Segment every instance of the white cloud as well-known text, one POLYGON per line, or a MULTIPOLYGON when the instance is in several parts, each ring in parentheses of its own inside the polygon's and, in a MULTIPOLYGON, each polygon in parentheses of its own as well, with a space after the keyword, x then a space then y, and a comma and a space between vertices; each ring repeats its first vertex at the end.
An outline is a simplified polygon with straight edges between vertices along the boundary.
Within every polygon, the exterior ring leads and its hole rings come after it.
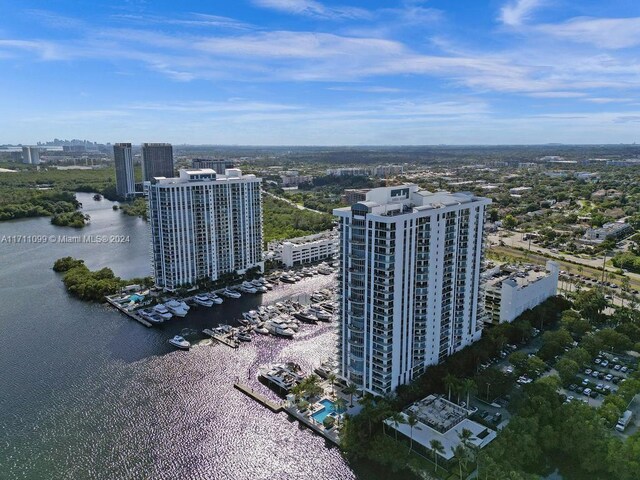
POLYGON ((545 2, 542 0, 514 0, 502 7, 500 14, 500 20, 505 24, 509 26, 516 27, 522 25, 525 21, 529 19, 533 11, 541 6, 545 2))
POLYGON ((315 0, 254 0, 254 4, 258 6, 292 14, 319 18, 334 19, 342 18, 347 19, 365 19, 371 17, 371 13, 364 9, 346 6, 342 7, 329 7, 315 0))
POLYGON ((598 18, 580 17, 571 19, 563 23, 535 25, 535 30, 556 37, 579 43, 587 43, 603 49, 622 49, 640 45, 640 17, 620 18, 598 18))

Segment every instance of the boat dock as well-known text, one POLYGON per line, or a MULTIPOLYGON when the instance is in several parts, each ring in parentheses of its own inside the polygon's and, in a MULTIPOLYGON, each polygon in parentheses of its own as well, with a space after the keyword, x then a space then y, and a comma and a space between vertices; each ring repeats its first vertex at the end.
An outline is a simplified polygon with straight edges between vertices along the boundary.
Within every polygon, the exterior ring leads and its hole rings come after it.
POLYGON ((314 431, 322 436, 336 445, 340 445, 339 437, 335 431, 329 431, 324 428, 321 424, 319 424, 310 417, 299 412, 293 407, 283 407, 283 409, 287 414, 314 431))
POLYGON ((253 399, 275 413, 279 413, 284 409, 283 405, 270 400, 264 396, 249 387, 239 383, 234 383, 234 388, 242 392, 249 397, 253 399))
POLYGON ((218 334, 216 334, 211 337, 213 338, 219 342, 232 348, 237 348, 239 347, 239 343, 232 339, 230 334, 226 334, 222 335, 218 334))
POLYGON ((153 325, 135 313, 127 310, 119 304, 107 296, 105 298, 107 302, 118 310, 122 313, 145 326, 149 328, 153 325))

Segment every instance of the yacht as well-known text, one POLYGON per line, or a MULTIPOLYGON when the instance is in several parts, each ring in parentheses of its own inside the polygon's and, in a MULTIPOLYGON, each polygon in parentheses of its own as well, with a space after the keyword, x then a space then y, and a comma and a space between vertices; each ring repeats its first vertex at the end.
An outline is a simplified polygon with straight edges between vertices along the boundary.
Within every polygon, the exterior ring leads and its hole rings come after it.
POLYGON ((237 339, 244 342, 251 342, 251 337, 248 333, 244 332, 238 332, 236 336, 237 339))
POLYGON ((321 264, 317 269, 318 273, 322 274, 323 275, 330 275, 333 271, 329 266, 325 264, 321 264))
POLYGON ((201 294, 193 296, 193 299, 196 304, 208 307, 212 307, 214 303, 213 300, 208 297, 208 295, 201 294))
POLYGON ((191 344, 181 336, 177 335, 167 341, 171 344, 180 349, 187 350, 189 350, 191 344))
POLYGON ((326 296, 321 292, 315 292, 310 296, 310 300, 313 302, 322 302, 327 300, 326 296))
POLYGON ((232 328, 230 325, 226 324, 219 324, 218 329, 222 331, 224 333, 231 333, 232 329, 232 328))
POLYGON ((286 326, 275 323, 271 321, 267 321, 264 325, 267 330, 272 334, 288 338, 293 338, 295 332, 286 326))
POLYGON ((320 321, 326 322, 330 322, 332 319, 332 315, 317 305, 311 305, 313 306, 309 307, 308 311, 315 316, 320 321))
POLYGON ((264 379, 267 381, 288 392, 298 383, 303 379, 299 366, 293 363, 287 363, 285 364, 278 364, 262 366, 259 368, 258 373, 259 377, 264 379))
POLYGON ((295 278, 293 277, 289 274, 283 274, 280 278, 281 281, 285 283, 289 283, 291 284, 296 282, 295 278))
POLYGON ((273 284, 269 283, 270 282, 265 282, 263 286, 268 290, 273 290, 274 287, 273 284))
POLYGON ((154 314, 155 313, 159 315, 164 319, 162 320, 168 320, 172 318, 173 314, 169 312, 168 308, 163 304, 158 304, 153 307, 154 314))
POLYGON ((187 305, 183 302, 173 299, 165 304, 169 311, 175 315, 179 317, 185 317, 187 313, 187 308, 183 308, 187 305))
POLYGON ((256 330, 255 331, 260 334, 264 335, 268 335, 269 333, 269 331, 264 327, 258 327, 254 329, 256 330))
POLYGON ((207 293, 208 298, 215 304, 221 304, 223 303, 223 299, 213 292, 212 292, 208 294, 207 293))
POLYGON ((268 290, 266 286, 262 285, 254 287, 257 291, 257 292, 262 293, 266 293, 268 290))
POLYGON ((257 324, 260 320, 260 316, 257 310, 251 310, 247 312, 243 312, 242 315, 245 320, 247 320, 252 323, 257 324))
POLYGON ((255 286, 254 286, 250 283, 245 281, 239 288, 239 290, 245 293, 257 293, 257 290, 255 286))
POLYGON ((236 299, 241 297, 241 295, 239 292, 232 290, 231 290, 227 287, 221 294, 229 298, 236 298, 236 299))
POLYGON ((305 309, 300 311, 293 313, 293 316, 298 319, 304 322, 309 323, 315 323, 318 321, 318 317, 312 313, 309 309, 305 309))
POLYGON ((335 373, 336 367, 335 362, 329 361, 323 361, 320 366, 314 369, 314 373, 315 373, 322 378, 328 378, 330 374, 335 373))
POLYGON ((255 279, 251 280, 251 284, 256 287, 263 286, 265 282, 264 278, 260 278, 262 279, 255 279))

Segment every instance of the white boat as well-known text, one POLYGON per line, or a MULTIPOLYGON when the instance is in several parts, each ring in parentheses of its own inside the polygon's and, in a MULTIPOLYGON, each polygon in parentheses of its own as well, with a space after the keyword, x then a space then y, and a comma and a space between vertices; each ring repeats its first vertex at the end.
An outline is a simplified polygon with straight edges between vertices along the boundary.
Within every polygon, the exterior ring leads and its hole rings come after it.
POLYGON ((265 282, 263 286, 268 290, 273 290, 273 288, 274 288, 272 284, 268 282, 265 282))
POLYGON ((239 292, 226 288, 221 294, 229 298, 236 298, 236 299, 241 297, 241 295, 239 292))
POLYGON ((194 296, 193 299, 196 304, 208 307, 212 307, 214 303, 208 296, 209 295, 200 294, 194 296))
POLYGON ((244 342, 251 342, 251 337, 248 333, 244 332, 238 332, 236 336, 237 339, 244 342))
POLYGON ((137 311, 137 312, 140 317, 154 324, 158 324, 163 322, 164 318, 159 314, 155 313, 153 309, 141 309, 137 311))
POLYGON ((328 322, 332 320, 332 315, 317 305, 311 305, 313 306, 309 307, 308 311, 313 315, 320 321, 328 322))
POLYGON ((317 272, 323 275, 330 275, 333 271, 329 266, 325 264, 321 264, 317 269, 317 272))
POLYGON ((260 334, 264 335, 268 335, 269 333, 269 331, 264 327, 258 327, 254 329, 256 330, 255 331, 260 334))
POLYGON ((191 344, 181 336, 177 335, 167 341, 171 344, 180 349, 187 350, 189 350, 191 344))
POLYGON ((216 294, 212 292, 207 295, 210 300, 215 304, 221 304, 223 303, 223 299, 216 294))
POLYGON ((278 387, 286 391, 290 391, 293 387, 303 379, 299 366, 293 363, 288 363, 284 364, 280 364, 261 366, 258 371, 258 376, 272 383, 278 387))
POLYGON ((253 294, 257 293, 257 289, 254 287, 239 286, 239 290, 244 293, 249 293, 253 294))
POLYGON ((179 317, 185 317, 187 313, 187 309, 183 307, 186 306, 183 302, 174 299, 169 301, 165 304, 169 311, 175 315, 179 317))
POLYGON ((255 279, 251 280, 251 284, 256 287, 261 286, 263 286, 265 282, 264 278, 260 279, 255 279))
POLYGON ((153 307, 153 311, 157 314, 161 316, 164 320, 168 320, 172 318, 173 314, 168 311, 167 307, 163 304, 158 304, 153 307))
POLYGON ((265 328, 272 334, 288 338, 293 338, 295 332, 289 328, 283 325, 276 324, 271 321, 267 321, 269 322, 265 322, 265 328))
POLYGON ((294 277, 289 274, 283 274, 280 278, 281 281, 287 283, 295 283, 296 281, 294 277))

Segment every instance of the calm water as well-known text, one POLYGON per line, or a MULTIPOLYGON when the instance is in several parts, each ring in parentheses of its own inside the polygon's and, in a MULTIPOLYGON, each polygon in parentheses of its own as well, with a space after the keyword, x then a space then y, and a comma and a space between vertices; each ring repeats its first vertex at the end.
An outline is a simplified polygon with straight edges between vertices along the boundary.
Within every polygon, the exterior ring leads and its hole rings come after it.
POLYGON ((157 328, 148 329, 103 305, 87 304, 68 297, 59 276, 50 269, 55 259, 69 255, 84 259, 90 268, 109 266, 123 278, 149 275, 148 233, 144 221, 113 211, 111 201, 94 202, 90 194, 77 194, 92 222, 83 230, 52 226, 48 217, 0 223, 0 238, 4 235, 130 235, 127 244, 0 244, 0 330, 3 340, 0 357, 0 479, 138 479, 142 478, 165 479, 185 478, 206 479, 363 479, 384 478, 365 467, 348 465, 336 448, 282 414, 274 415, 231 387, 236 377, 269 395, 274 395, 256 379, 257 366, 276 360, 295 360, 308 371, 333 351, 336 342, 332 325, 303 326, 295 341, 260 336, 236 350, 204 340, 201 329, 236 320, 242 311, 291 296, 303 295, 329 285, 333 278, 320 276, 292 286, 280 286, 261 297, 245 297, 208 309, 203 307, 157 328), (175 351, 166 340, 179 332, 198 344, 188 352, 175 351))

